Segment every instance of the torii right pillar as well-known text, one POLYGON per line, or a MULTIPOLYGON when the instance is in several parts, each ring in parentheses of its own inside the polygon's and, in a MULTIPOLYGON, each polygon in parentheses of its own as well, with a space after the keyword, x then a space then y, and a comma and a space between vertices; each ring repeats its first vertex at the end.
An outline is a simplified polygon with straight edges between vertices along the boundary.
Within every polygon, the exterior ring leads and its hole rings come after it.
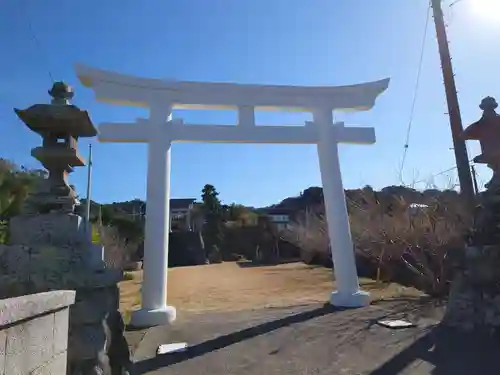
POLYGON ((343 127, 343 123, 333 123, 332 109, 316 109, 313 113, 313 120, 319 131, 319 140, 317 146, 327 222, 331 253, 333 262, 336 287, 336 291, 332 292, 330 299, 331 305, 342 307, 363 307, 370 303, 369 293, 360 290, 357 271, 353 244, 352 240, 344 190, 341 175, 336 127, 343 127))

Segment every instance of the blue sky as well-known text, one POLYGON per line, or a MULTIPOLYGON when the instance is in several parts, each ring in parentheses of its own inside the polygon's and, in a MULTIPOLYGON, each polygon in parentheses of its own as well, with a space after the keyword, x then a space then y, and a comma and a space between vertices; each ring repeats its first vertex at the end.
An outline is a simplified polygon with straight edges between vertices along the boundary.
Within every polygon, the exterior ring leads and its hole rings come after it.
MULTIPOLYGON (((95 101, 92 91, 81 86, 74 73, 75 62, 145 77, 247 83, 310 85, 337 85, 357 83, 391 77, 390 87, 370 112, 336 115, 348 124, 376 127, 377 143, 372 146, 344 145, 340 147, 344 184, 347 189, 370 184, 376 188, 399 183, 398 173, 410 112, 428 0, 223 0, 65 1, 5 0, 0 13, 0 123, 0 155, 28 166, 39 166, 30 156, 30 149, 40 144, 40 137, 30 133, 14 115, 12 109, 50 101, 46 91, 51 85, 49 70, 56 80, 64 80, 75 87, 74 103, 89 111, 94 122, 131 121, 147 114, 145 110, 101 104, 95 101), (28 18, 39 42, 31 36, 28 18)), ((202 186, 210 182, 219 190, 222 200, 259 206, 275 203, 312 185, 321 185, 315 146, 203 144, 174 144, 172 151, 172 197, 199 197, 202 186)), ((500 33, 500 25, 470 11, 467 0, 449 10, 447 0, 445 7, 464 124, 468 124, 480 118, 479 101, 486 95, 498 96, 500 56, 496 49, 500 33)), ((452 145, 433 25, 430 21, 404 179, 407 184, 427 178, 454 165, 452 145)), ((92 139, 94 154, 93 198, 101 203, 146 197, 146 145, 108 144, 92 139)), ((213 123, 235 121, 235 114, 207 111, 175 113, 187 121, 213 123)), ((284 113, 259 114, 257 120, 273 124, 302 122, 310 116, 284 113)), ((86 171, 82 167, 70 176, 81 194, 85 193, 86 171)), ((454 173, 435 178, 436 183, 445 186, 454 173)), ((480 179, 487 180, 489 171, 480 167, 480 179)), ((478 146, 470 143, 471 156, 478 153, 478 146)), ((86 153, 88 140, 82 140, 80 148, 86 153)))

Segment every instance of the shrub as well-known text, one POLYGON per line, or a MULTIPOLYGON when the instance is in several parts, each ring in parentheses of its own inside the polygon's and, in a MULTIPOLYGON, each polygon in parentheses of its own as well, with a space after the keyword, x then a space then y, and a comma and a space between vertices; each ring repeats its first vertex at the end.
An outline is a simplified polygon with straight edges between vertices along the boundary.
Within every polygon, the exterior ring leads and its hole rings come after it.
POLYGON ((328 232, 326 222, 323 214, 305 213, 294 222, 290 226, 287 230, 283 231, 281 235, 285 240, 297 246, 300 250, 300 259, 307 264, 329 264, 331 257, 329 247, 329 243, 328 232))
MULTIPOLYGON (((393 281, 413 286, 431 295, 440 296, 446 294, 451 277, 450 252, 463 250, 465 246, 464 235, 468 229, 469 218, 459 200, 445 202, 437 199, 428 202, 428 207, 416 210, 403 199, 393 199, 390 212, 372 196, 364 196, 363 204, 348 200, 351 230, 360 275, 372 277, 380 281, 393 281)), ((302 260, 307 263, 326 263, 330 258, 328 235, 326 221, 322 214, 303 214, 284 235, 290 241, 300 247, 302 260)))
POLYGON ((91 240, 93 244, 100 244, 101 242, 101 238, 100 233, 99 226, 95 224, 92 224, 92 227, 91 240))

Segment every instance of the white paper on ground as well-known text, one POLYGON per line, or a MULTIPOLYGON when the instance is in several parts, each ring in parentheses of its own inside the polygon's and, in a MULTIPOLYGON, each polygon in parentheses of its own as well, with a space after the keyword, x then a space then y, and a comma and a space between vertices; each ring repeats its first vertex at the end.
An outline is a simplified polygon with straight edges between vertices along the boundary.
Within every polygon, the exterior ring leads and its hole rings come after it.
POLYGON ((170 353, 183 352, 187 350, 188 344, 186 343, 173 343, 171 344, 164 344, 159 346, 157 350, 157 355, 170 354, 170 353))
POLYGON ((382 326, 389 328, 395 329, 404 328, 415 327, 415 324, 408 321, 402 320, 381 320, 377 322, 377 323, 382 326))

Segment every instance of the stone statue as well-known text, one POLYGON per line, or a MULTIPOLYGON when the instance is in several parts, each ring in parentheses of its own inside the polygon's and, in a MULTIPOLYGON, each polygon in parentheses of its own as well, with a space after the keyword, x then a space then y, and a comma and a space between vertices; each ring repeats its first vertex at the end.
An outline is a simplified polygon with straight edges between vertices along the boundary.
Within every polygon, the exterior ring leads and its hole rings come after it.
POLYGON ((495 110, 498 106, 496 100, 492 97, 485 97, 482 101, 479 107, 483 110, 483 114, 480 120, 472 124, 464 130, 462 137, 467 140, 477 140, 480 142, 482 153, 474 158, 474 162, 485 164, 494 172, 490 182, 484 186, 489 190, 496 190, 500 189, 500 117, 495 110))
POLYGON ((472 124, 464 130, 462 137, 467 140, 477 140, 480 142, 482 153, 474 158, 474 162, 485 164, 493 171, 492 177, 486 185, 485 183, 486 191, 480 195, 474 224, 472 242, 476 245, 500 245, 500 231, 497 227, 500 223, 500 117, 495 110, 498 106, 496 100, 492 97, 486 97, 482 101, 479 107, 483 110, 483 114, 479 121, 472 124))

